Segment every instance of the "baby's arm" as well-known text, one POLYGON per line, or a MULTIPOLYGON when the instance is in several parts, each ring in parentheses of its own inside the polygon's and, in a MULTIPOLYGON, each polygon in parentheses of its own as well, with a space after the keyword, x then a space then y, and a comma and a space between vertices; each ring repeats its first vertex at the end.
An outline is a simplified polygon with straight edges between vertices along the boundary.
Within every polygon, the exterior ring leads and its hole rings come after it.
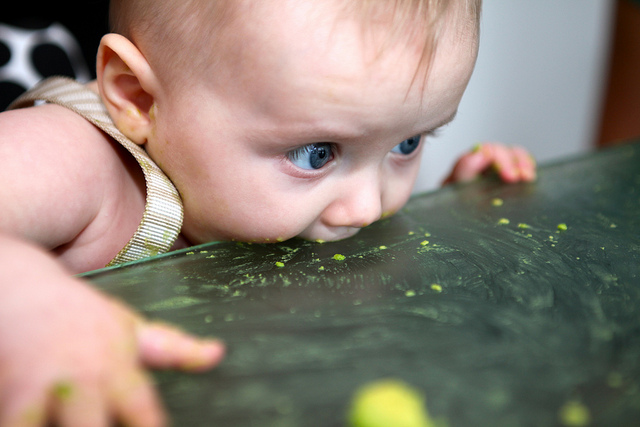
POLYGON ((214 341, 195 340, 169 326, 147 322, 122 304, 106 296, 70 275, 49 254, 21 240, 0 236, 0 253, 2 277, 0 286, 0 426, 38 426, 54 419, 60 426, 106 426, 114 417, 125 425, 146 426, 161 426, 165 422, 159 399, 143 367, 197 370, 209 368, 222 358, 222 347, 214 341))
POLYGON ((524 149, 520 147, 511 147, 495 143, 484 143, 477 146, 473 151, 462 156, 456 163, 450 175, 445 179, 444 184, 455 182, 461 182, 470 181, 487 172, 491 171, 495 171, 502 180, 507 183, 524 182, 530 182, 536 180, 536 163, 532 156, 524 149))
MULTIPOLYGON (((165 418, 157 395, 144 368, 176 368, 188 370, 206 369, 218 363, 224 354, 223 344, 213 340, 198 340, 166 325, 146 321, 127 307, 72 276, 70 271, 48 251, 73 241, 96 225, 111 191, 102 187, 104 168, 114 154, 100 149, 106 145, 102 134, 89 128, 83 130, 68 122, 66 112, 51 106, 0 114, 0 158, 4 159, 0 173, 0 325, 0 426, 39 426, 51 421, 61 426, 104 426, 116 418, 124 425, 147 426, 163 425, 165 418), (70 124, 73 129, 58 129, 61 123, 70 124), (91 139, 88 150, 81 146, 91 139), (64 151, 70 147, 75 150, 71 153, 64 151)), ((107 223, 118 217, 111 208, 107 223)), ((91 238, 80 250, 91 246, 91 238)), ((95 235, 102 237, 103 225, 95 235)))

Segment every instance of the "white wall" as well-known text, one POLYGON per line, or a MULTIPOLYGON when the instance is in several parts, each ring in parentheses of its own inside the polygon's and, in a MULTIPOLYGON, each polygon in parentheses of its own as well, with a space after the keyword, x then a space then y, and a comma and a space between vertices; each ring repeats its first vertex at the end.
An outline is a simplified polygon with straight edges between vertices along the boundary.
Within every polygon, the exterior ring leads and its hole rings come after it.
POLYGON ((480 141, 493 140, 525 146, 542 163, 555 159, 582 153, 593 148, 603 81, 606 67, 614 2, 610 0, 484 0, 479 55, 476 69, 461 103, 457 118, 425 146, 421 172, 415 188, 417 192, 435 188, 447 174, 458 156, 480 141))

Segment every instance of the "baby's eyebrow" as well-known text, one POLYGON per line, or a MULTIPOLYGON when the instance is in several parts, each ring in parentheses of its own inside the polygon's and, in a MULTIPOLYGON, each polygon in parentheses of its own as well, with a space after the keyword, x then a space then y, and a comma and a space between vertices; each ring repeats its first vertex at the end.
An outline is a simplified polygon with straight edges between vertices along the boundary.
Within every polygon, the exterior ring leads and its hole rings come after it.
POLYGON ((442 127, 448 124, 454 120, 458 112, 457 108, 453 113, 443 120, 428 130, 427 133, 436 131, 442 127))

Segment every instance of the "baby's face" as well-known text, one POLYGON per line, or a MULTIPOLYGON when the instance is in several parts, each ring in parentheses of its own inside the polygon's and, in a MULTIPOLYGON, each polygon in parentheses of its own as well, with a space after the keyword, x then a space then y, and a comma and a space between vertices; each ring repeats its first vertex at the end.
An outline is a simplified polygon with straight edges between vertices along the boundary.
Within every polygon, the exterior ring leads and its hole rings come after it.
MULTIPOLYGON (((363 35, 359 21, 347 19, 322 21, 322 16, 332 16, 325 7, 289 2, 287 7, 261 11, 260 18, 251 17, 236 45, 224 52, 224 60, 175 93, 164 93, 156 97, 155 114, 158 119, 154 137, 148 141, 148 151, 177 186, 186 208, 183 232, 194 244, 213 240, 276 241, 298 236, 309 239, 336 240, 354 235, 359 229, 399 210, 408 201, 419 167, 421 150, 429 133, 453 118, 472 71, 477 49, 475 28, 461 34, 446 26, 425 83, 422 72, 416 75, 421 49, 403 43, 391 44, 381 55, 363 35)), ((222 52, 197 52, 200 56, 222 52)))

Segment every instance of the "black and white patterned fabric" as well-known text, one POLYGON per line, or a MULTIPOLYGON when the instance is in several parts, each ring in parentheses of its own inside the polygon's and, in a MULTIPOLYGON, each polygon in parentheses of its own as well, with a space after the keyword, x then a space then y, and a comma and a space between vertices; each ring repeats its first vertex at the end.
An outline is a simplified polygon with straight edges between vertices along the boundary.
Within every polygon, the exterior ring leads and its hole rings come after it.
POLYGON ((26 28, 0 23, 0 111, 4 110, 12 100, 44 78, 56 75, 68 76, 82 82, 90 81, 92 75, 77 40, 69 30, 59 23, 53 23, 43 28, 26 28))
POLYGON ((82 82, 95 78, 95 60, 101 37, 109 31, 108 18, 109 0, 65 0, 42 2, 17 1, 5 4, 0 15, 0 111, 4 110, 10 102, 41 79, 55 75, 60 75, 72 78, 82 82))

